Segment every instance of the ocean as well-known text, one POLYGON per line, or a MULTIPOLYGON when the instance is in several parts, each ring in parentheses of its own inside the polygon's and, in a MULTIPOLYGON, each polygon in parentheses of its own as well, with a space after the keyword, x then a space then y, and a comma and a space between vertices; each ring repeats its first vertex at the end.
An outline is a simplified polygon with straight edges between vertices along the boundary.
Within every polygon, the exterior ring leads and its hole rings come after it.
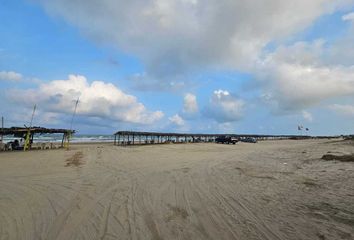
MULTIPOLYGON (((71 142, 77 142, 75 143, 86 142, 84 143, 89 142, 95 143, 102 142, 113 142, 114 140, 114 136, 112 135, 92 135, 76 134, 71 138, 71 142)), ((34 138, 34 143, 41 142, 61 142, 62 140, 62 135, 56 135, 52 134, 48 135, 44 134, 42 135, 35 135, 34 138)), ((17 139, 19 140, 21 138, 17 138, 10 136, 4 136, 4 143, 5 143, 16 140, 17 139)))

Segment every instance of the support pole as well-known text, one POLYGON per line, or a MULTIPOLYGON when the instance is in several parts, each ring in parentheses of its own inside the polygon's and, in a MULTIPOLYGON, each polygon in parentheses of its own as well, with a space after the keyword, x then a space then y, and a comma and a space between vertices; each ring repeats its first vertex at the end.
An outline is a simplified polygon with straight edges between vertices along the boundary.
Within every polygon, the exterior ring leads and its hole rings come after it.
POLYGON ((34 133, 33 135, 32 133, 30 143, 30 149, 32 146, 34 137, 34 133))
POLYGON ((66 148, 69 149, 69 146, 71 138, 73 133, 72 129, 74 118, 76 114, 77 109, 79 101, 79 97, 75 103, 74 111, 72 117, 70 125, 70 131, 66 137, 66 148))
POLYGON ((61 144, 62 149, 64 146, 65 133, 64 132, 61 144))
POLYGON ((33 112, 31 118, 30 125, 27 132, 25 140, 25 142, 23 150, 26 151, 29 147, 30 138, 32 125, 34 116, 36 109, 36 105, 34 105, 33 112))

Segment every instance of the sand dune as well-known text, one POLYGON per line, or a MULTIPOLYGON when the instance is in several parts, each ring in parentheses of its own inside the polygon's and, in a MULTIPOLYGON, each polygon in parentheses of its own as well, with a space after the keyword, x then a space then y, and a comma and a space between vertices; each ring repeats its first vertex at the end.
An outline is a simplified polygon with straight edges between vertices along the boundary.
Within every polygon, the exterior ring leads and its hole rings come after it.
POLYGON ((252 144, 241 143, 236 145, 200 144, 174 144, 133 147, 120 147, 108 145, 75 145, 69 151, 61 150, 50 150, 26 152, 0 153, 0 239, 196 239, 345 239, 354 239, 354 162, 325 161, 320 158, 327 152, 354 153, 354 145, 344 142, 321 140, 288 141, 269 141, 252 144))

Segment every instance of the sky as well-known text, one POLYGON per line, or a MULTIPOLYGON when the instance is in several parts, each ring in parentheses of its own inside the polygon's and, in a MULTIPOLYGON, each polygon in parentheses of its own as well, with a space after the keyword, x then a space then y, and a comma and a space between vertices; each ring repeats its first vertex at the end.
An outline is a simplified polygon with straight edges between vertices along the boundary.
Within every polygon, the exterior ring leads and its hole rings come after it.
POLYGON ((69 128, 77 99, 79 103, 72 127, 82 134, 111 134, 119 130, 209 133, 296 134, 327 135, 354 134, 354 0, 130 0, 0 0, 0 114, 5 120, 5 127, 29 125, 33 107, 37 106, 33 124, 37 126, 61 128, 69 128), (310 131, 298 131, 299 124, 310 131))

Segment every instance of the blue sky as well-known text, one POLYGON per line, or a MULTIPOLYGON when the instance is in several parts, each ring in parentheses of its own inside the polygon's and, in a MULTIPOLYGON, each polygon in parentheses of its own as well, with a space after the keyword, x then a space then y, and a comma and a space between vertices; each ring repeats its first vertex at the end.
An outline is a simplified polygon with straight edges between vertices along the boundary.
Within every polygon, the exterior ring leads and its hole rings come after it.
POLYGON ((158 0, 140 1, 88 1, 0 0, 0 101, 1 113, 7 126, 29 124, 32 106, 37 103, 38 109, 34 124, 49 127, 69 127, 75 100, 80 96, 80 102, 74 126, 81 133, 109 134, 119 130, 171 131, 184 132, 216 132, 282 134, 298 134, 297 125, 309 127, 312 135, 345 134, 354 133, 354 52, 353 48, 354 32, 354 1, 343 0, 333 1, 326 0, 304 1, 243 1, 158 0))

